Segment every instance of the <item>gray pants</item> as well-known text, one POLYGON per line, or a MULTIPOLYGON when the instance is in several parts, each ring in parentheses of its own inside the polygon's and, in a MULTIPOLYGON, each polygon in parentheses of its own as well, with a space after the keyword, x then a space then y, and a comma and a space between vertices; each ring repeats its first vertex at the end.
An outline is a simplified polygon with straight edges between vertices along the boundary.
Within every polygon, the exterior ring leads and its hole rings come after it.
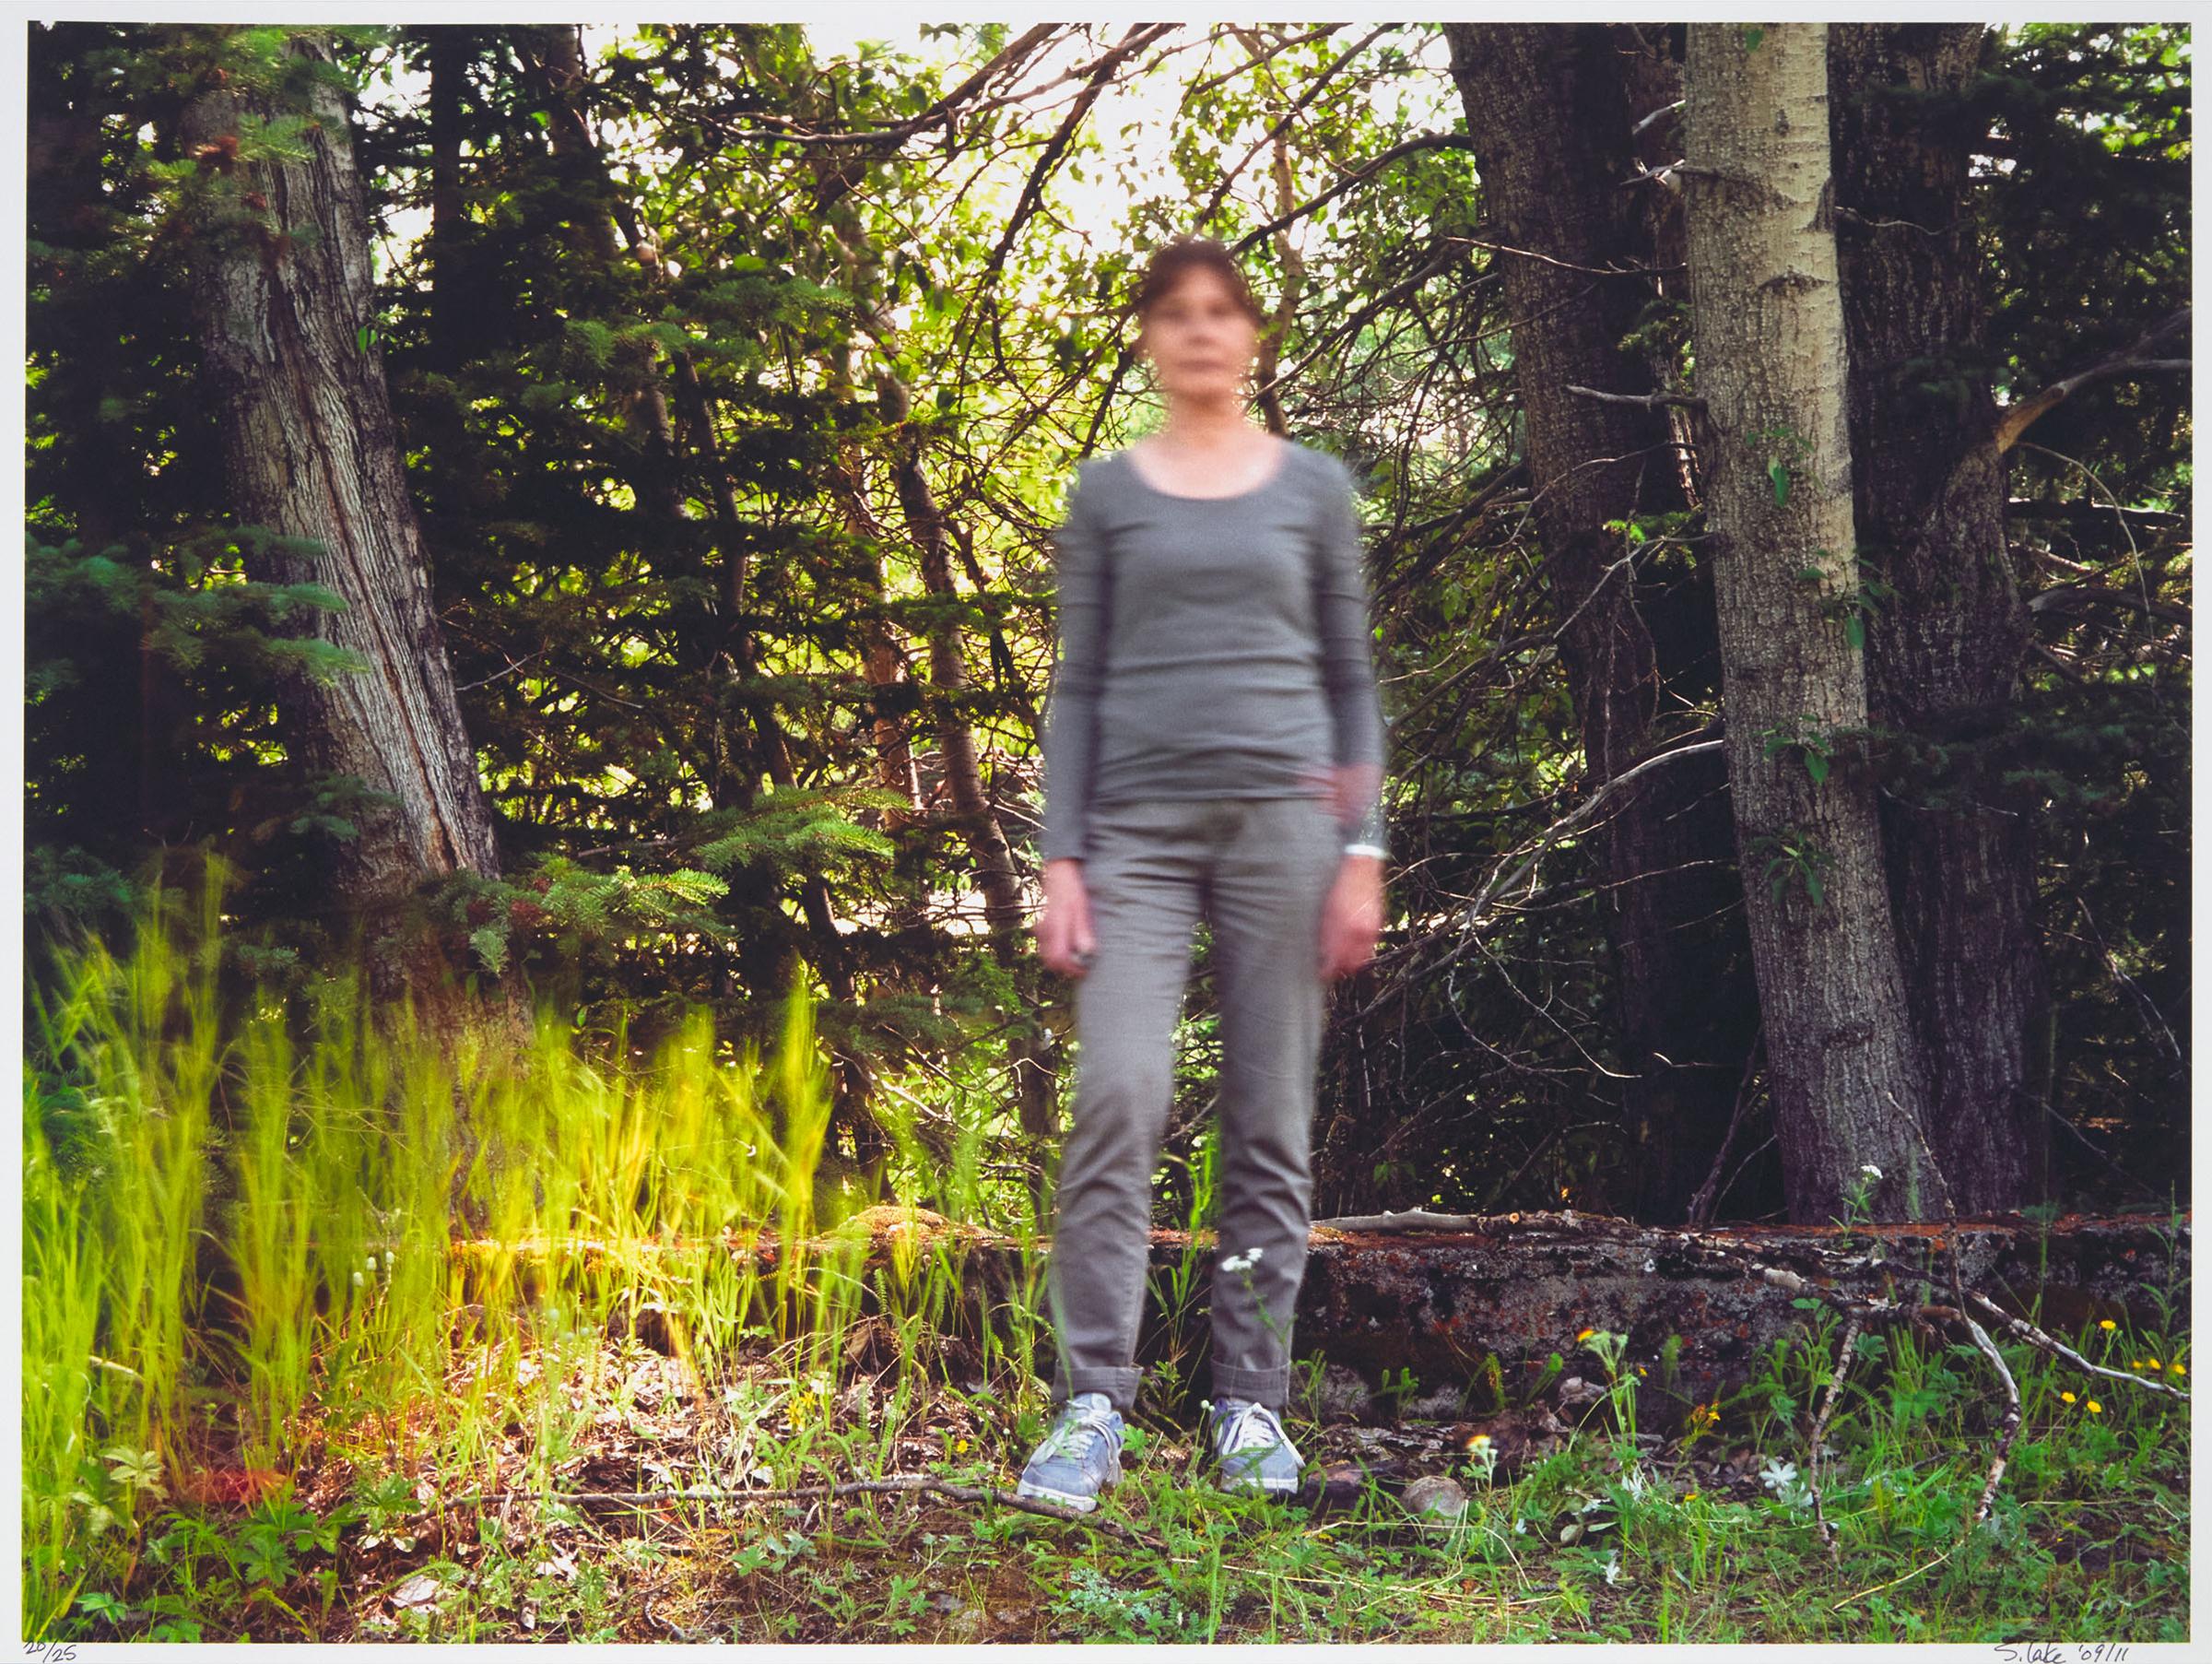
POLYGON ((1054 1402, 1083 1391, 1105 1392, 1123 1411, 1134 1406, 1140 1376, 1134 1358, 1146 1287, 1153 1172, 1172 1097, 1173 1035, 1186 986, 1194 926, 1202 914, 1212 925, 1220 1009, 1219 1248, 1211 1286, 1214 1397, 1252 1398, 1280 1410, 1288 1399, 1290 1328, 1306 1261, 1312 1187, 1308 1158, 1325 993, 1319 968, 1321 909, 1341 864, 1345 832, 1331 806, 1319 797, 1157 800, 1094 806, 1084 875, 1097 940, 1094 961, 1076 985, 1077 1068, 1072 1119, 1057 1184, 1047 1287, 1057 1337, 1054 1402), (1218 1260, 1258 1251, 1248 1273, 1221 1269, 1218 1260))

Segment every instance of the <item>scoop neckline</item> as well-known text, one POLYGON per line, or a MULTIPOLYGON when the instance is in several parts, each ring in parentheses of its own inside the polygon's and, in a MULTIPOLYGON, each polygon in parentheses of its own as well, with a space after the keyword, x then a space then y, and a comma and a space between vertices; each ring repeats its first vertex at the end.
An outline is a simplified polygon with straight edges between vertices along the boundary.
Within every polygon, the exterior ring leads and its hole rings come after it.
POLYGON ((1296 448, 1294 441, 1277 440, 1281 452, 1276 465, 1263 479, 1242 491, 1226 495, 1195 496, 1168 491, 1151 483, 1145 476, 1128 449, 1122 453, 1126 470, 1141 488, 1156 496, 1180 503, 1240 502, 1281 482, 1291 466, 1291 454, 1296 448))

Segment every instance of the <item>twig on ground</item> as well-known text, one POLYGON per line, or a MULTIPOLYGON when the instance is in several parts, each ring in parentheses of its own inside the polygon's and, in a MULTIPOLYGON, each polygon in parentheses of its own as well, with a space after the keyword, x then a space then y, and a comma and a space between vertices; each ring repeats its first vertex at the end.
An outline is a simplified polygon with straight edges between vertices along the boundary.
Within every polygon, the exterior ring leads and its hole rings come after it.
POLYGON ((537 1493, 508 1491, 475 1493, 446 1500, 449 1506, 514 1500, 558 1502, 565 1504, 616 1504, 642 1507, 688 1501, 749 1504, 770 1501, 830 1498, 859 1494, 934 1494, 954 1501, 995 1503, 1021 1511, 1085 1525, 1117 1538, 1164 1552, 1167 1545, 1116 1522, 991 1487, 965 1485, 921 1475, 900 1475, 878 1480, 848 1481, 821 1485, 768 1489, 690 1488, 640 1492, 537 1493))
POLYGON ((1967 1527, 1965 1535, 1970 1535, 1987 1516, 2006 1462, 2009 1446, 2021 1423, 2020 1398, 2017 1384, 1995 1345, 1983 1327, 1962 1312, 1959 1318, 2000 1378, 2008 1398, 2006 1419, 1974 1518, 1967 1527))
POLYGON ((2191 1395, 2167 1384, 2092 1363, 2029 1321, 2004 1311, 1978 1291, 1969 1291, 1968 1298, 2023 1339, 2089 1374, 2129 1384, 2141 1389, 2187 1401, 2191 1395))
POLYGON ((1838 1398, 1853 1354, 1863 1328, 1863 1315, 1854 1313, 1848 1322, 1839 1351, 1838 1359, 1810 1435, 1807 1483, 1818 1532, 1832 1562, 1841 1564, 1837 1537, 1823 1510, 1819 1469, 1819 1454, 1826 1429, 1838 1398))

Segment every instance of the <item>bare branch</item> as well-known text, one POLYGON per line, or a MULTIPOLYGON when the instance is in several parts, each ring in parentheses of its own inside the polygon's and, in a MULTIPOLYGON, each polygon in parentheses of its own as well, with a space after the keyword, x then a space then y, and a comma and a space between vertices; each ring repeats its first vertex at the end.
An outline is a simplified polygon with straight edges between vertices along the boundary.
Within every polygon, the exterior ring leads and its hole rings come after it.
POLYGON ((2133 345, 2008 406, 2002 412, 1992 440, 1999 455, 2014 447, 2027 429, 2043 414, 2083 387, 2124 373, 2189 368, 2191 360, 2151 357, 2151 350, 2191 325, 2192 308, 2183 307, 2150 329, 2133 345))
POLYGON ((1648 758, 1609 779, 1575 809, 1560 819, 1538 837, 1535 846, 1503 880, 1494 875, 1465 911, 1470 935, 1483 927, 1491 896, 1517 882, 1555 842, 1588 820, 1597 808, 1628 785, 1647 773, 1688 756, 1717 750, 1724 745, 1724 738, 1716 738, 1677 746, 1648 758))
POLYGON ((1559 269, 1603 277, 1669 275, 1687 271, 1687 265, 1682 263, 1663 266, 1634 265, 1594 266, 1569 262, 1540 253, 1473 238, 1447 238, 1447 242, 1535 261, 1559 269))
POLYGON ((1417 136, 1377 155, 1332 186, 1240 239, 1231 251, 1241 254, 1369 179, 1394 161, 1407 155, 1438 149, 1473 149, 1473 139, 1467 135, 1443 133, 1417 136))
POLYGON ((1706 402, 1698 396, 1673 393, 1660 393, 1640 395, 1606 392, 1574 384, 1565 386, 1568 392, 1605 402, 1650 408, 1677 407, 1700 411, 1706 410, 1706 402))

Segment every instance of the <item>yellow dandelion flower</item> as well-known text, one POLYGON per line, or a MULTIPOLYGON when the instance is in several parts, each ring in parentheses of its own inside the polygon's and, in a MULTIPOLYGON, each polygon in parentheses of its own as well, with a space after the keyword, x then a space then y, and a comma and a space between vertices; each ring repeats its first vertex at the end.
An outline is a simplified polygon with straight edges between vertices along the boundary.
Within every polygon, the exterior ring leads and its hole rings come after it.
POLYGON ((1586 1339, 1595 1332, 1593 1328, 1585 1328, 1577 1334, 1576 1339, 1577 1342, 1586 1339))
POLYGON ((2178 1375, 2186 1375, 2185 1366, 2177 1361, 2171 1367, 2171 1373, 2178 1375))
POLYGON ((2129 1364, 2130 1367, 2139 1369, 2144 1367, 2142 1360, 2131 1359, 2129 1364))
POLYGON ((1470 1449, 1477 1449, 1489 1446, 1492 1442, 1489 1434, 1477 1433, 1468 1440, 1466 1447, 1470 1449))
POLYGON ((2070 1391, 2063 1391, 2059 1395, 2064 1402, 2070 1404, 2077 1402, 2076 1395, 2070 1391))
POLYGON ((2088 1399, 2085 1407, 2092 1413, 2101 1413, 2101 1406, 2095 1398, 2088 1399))
POLYGON ((1696 1499, 1700 1493, 1697 1490, 1692 1490, 1685 1493, 1683 1500, 1686 1502, 1696 1499))
POLYGON ((2147 1358, 2147 1367, 2155 1372, 2161 1369, 2160 1362, 2155 1357, 2147 1358))
POLYGON ((965 1453, 970 1447, 970 1441, 965 1438, 960 1438, 955 1445, 955 1453, 965 1453))
POLYGON ((2108 1318, 2100 1320, 2099 1326, 2102 1330, 2111 1331, 2116 1329, 2116 1323, 2112 1320, 2108 1318))

